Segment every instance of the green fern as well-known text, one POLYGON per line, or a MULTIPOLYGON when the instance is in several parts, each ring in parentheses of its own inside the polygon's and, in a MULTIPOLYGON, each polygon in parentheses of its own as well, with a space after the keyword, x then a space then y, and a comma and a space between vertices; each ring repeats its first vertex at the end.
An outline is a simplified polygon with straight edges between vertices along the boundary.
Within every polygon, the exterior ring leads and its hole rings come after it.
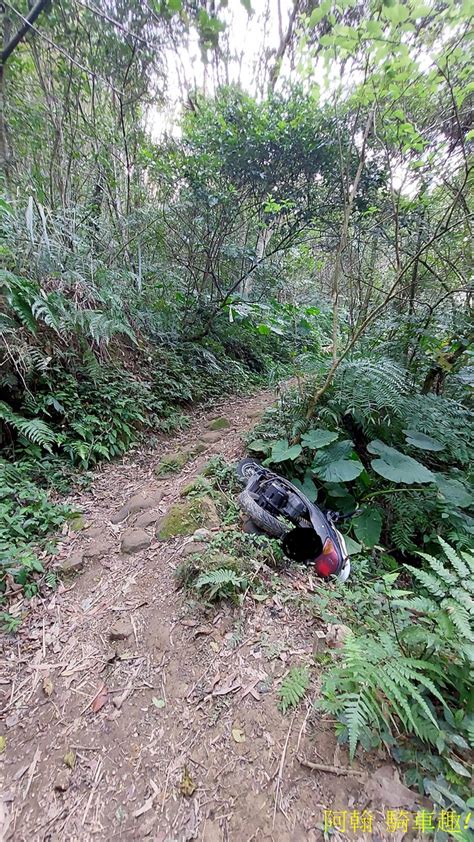
POLYGON ((402 725, 404 731, 413 734, 425 742, 436 745, 440 731, 438 720, 446 711, 445 697, 454 699, 458 708, 468 708, 472 697, 474 652, 474 602, 470 589, 474 559, 469 553, 458 554, 448 543, 439 539, 445 555, 442 559, 420 552, 427 569, 408 567, 414 581, 421 585, 422 593, 411 596, 398 595, 392 601, 392 609, 397 611, 396 620, 398 631, 373 633, 364 636, 348 635, 338 664, 330 669, 324 680, 322 708, 339 716, 347 730, 350 753, 352 758, 358 743, 368 730, 374 730, 383 738, 385 734, 392 741, 402 725))
POLYGON ((296 707, 305 695, 309 685, 309 673, 307 667, 295 667, 291 668, 289 672, 284 678, 278 691, 279 701, 278 707, 284 713, 290 708, 296 707))
POLYGON ((0 421, 4 422, 30 441, 43 447, 47 450, 51 452, 51 445, 56 442, 56 434, 48 427, 46 423, 39 419, 29 419, 17 414, 4 402, 0 400, 0 421))
POLYGON ((425 697, 427 692, 444 704, 440 688, 444 685, 443 673, 437 666, 427 661, 406 656, 395 641, 389 635, 381 634, 377 637, 359 636, 352 634, 345 639, 340 665, 331 669, 323 684, 323 709, 340 716, 347 728, 351 759, 364 730, 370 728, 382 735, 387 734, 393 736, 398 728, 397 722, 402 722, 406 731, 413 733, 424 741, 432 741, 432 736, 439 731, 436 719, 425 697))
POLYGON ((213 601, 217 599, 234 598, 247 587, 248 581, 246 577, 229 568, 219 568, 217 569, 200 574, 193 584, 193 587, 201 593, 207 601, 213 601))
MULTIPOLYGON (((424 553, 419 553, 429 567, 429 571, 408 567, 413 578, 425 588, 429 595, 430 608, 427 615, 451 636, 459 654, 469 665, 470 659, 465 646, 474 643, 474 602, 472 590, 472 582, 474 558, 468 553, 458 554, 444 539, 438 538, 446 559, 442 561, 424 553)), ((410 600, 400 603, 410 609, 410 600)))

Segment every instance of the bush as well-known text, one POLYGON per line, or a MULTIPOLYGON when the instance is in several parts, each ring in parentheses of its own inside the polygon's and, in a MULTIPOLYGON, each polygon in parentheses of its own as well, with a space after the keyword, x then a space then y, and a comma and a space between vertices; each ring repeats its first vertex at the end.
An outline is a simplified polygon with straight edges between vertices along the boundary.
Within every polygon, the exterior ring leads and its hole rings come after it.
MULTIPOLYGON (((422 554, 424 569, 408 568, 414 585, 421 586, 419 592, 393 589, 392 583, 398 574, 385 575, 384 594, 385 618, 368 619, 346 638, 341 654, 324 676, 320 707, 339 718, 339 738, 348 741, 351 758, 359 742, 367 749, 382 740, 400 760, 409 761, 418 758, 417 744, 430 745, 434 763, 428 758, 427 772, 435 769, 445 777, 445 784, 453 783, 460 799, 468 797, 469 755, 474 748, 474 717, 472 713, 474 694, 474 628, 473 593, 474 556, 467 553, 458 554, 441 539, 444 557, 436 558, 422 554), (407 750, 406 734, 414 737, 411 751, 407 750)), ((429 777, 416 781, 424 784, 426 793, 432 796, 432 788, 438 786, 429 777)), ((368 598, 373 592, 373 585, 366 587, 368 598)))

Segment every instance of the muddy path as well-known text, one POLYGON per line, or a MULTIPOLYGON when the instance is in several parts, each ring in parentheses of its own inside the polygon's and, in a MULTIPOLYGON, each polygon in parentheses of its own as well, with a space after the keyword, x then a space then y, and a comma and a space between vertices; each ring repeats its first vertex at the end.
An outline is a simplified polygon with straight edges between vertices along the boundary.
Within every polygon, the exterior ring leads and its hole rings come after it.
MULTIPOLYGON (((401 785, 385 758, 372 755, 369 769, 360 760, 348 776, 305 766, 300 761, 337 767, 347 765, 346 752, 337 746, 331 721, 317 712, 311 703, 318 693, 318 671, 314 664, 314 645, 325 633, 324 624, 297 601, 304 584, 288 573, 285 584, 296 596, 287 602, 275 596, 258 603, 249 595, 240 606, 221 605, 209 612, 175 589, 174 569, 189 549, 189 537, 158 540, 155 526, 213 454, 221 454, 231 462, 243 453, 242 437, 275 398, 269 390, 252 397, 232 398, 213 410, 194 417, 191 427, 152 452, 138 451, 96 473, 92 487, 71 500, 83 514, 84 523, 79 531, 69 530, 59 543, 56 564, 69 572, 50 600, 36 604, 16 637, 3 641, 3 666, 0 686, 6 747, 1 756, 3 789, 0 805, 0 836, 7 840, 154 840, 158 842, 268 840, 323 840, 324 810, 369 811, 374 825, 348 827, 342 835, 335 827, 333 838, 400 839, 404 833, 385 832, 384 810, 396 807, 414 808, 414 796, 401 785), (279 712, 276 691, 291 664, 311 665, 311 692, 294 713, 279 712), (196 447, 198 451, 173 476, 160 480, 154 472, 164 454, 196 447), (215 416, 226 417, 229 428, 211 430, 215 416)), ((207 527, 218 528, 210 511, 207 527)))

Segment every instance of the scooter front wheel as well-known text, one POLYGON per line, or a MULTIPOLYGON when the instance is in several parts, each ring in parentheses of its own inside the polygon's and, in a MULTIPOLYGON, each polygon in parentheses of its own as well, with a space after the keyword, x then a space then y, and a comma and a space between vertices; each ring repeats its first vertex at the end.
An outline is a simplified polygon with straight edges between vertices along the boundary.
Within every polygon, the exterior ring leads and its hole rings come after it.
POLYGON ((259 462, 254 459, 248 457, 239 461, 236 467, 237 478, 247 483, 249 479, 261 466, 259 462))
POLYGON ((257 526, 272 537, 278 538, 282 538, 288 530, 283 523, 261 507, 258 504, 246 489, 239 496, 239 504, 242 509, 257 526))

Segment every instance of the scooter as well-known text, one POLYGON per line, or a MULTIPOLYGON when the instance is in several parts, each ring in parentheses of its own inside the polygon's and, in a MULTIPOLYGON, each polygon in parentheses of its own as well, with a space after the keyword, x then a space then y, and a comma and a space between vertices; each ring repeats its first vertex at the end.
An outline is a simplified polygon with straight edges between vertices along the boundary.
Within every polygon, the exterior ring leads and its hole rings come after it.
POLYGON ((283 552, 290 559, 308 564, 313 564, 316 575, 326 579, 334 575, 341 582, 345 582, 349 576, 351 567, 348 552, 343 536, 334 526, 340 516, 328 510, 324 512, 291 482, 267 469, 254 459, 247 458, 240 461, 237 466, 237 476, 245 484, 245 488, 239 496, 239 506, 259 529, 273 537, 281 539, 283 552))

